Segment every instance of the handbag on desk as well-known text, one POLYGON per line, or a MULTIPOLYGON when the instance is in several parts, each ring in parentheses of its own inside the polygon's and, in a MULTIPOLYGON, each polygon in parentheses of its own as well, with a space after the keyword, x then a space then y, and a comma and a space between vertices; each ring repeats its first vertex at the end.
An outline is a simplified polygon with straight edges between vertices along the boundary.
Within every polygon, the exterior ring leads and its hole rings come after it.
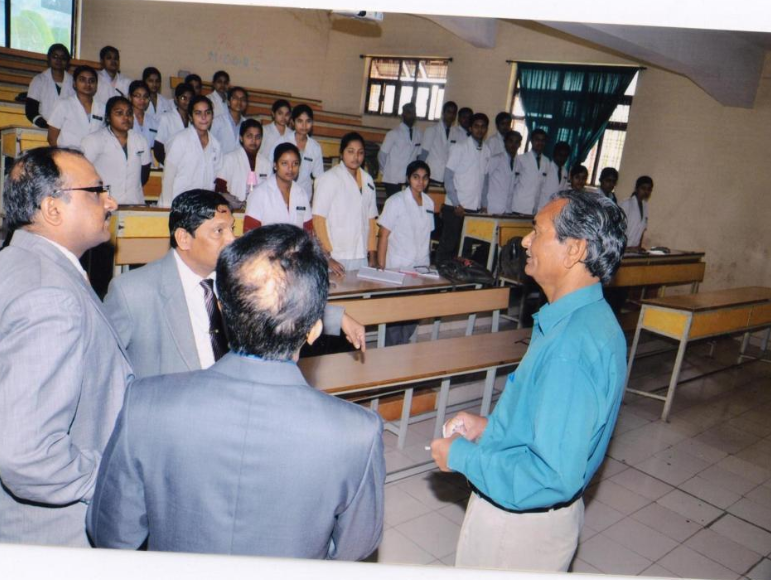
POLYGON ((493 285, 495 281, 491 272, 478 263, 467 258, 455 257, 454 259, 445 261, 437 266, 439 272, 441 276, 449 280, 455 284, 466 283, 471 283, 485 285, 493 285))

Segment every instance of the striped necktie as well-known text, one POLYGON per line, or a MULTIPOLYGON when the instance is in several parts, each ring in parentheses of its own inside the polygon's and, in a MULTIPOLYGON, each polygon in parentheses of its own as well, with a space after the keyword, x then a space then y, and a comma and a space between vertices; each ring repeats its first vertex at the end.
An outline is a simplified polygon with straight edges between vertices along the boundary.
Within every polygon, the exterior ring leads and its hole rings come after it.
POLYGON ((200 283, 204 290, 206 308, 209 318, 209 335, 213 351, 215 362, 223 356, 229 351, 224 324, 217 300, 213 290, 214 280, 210 279, 204 279, 200 283))

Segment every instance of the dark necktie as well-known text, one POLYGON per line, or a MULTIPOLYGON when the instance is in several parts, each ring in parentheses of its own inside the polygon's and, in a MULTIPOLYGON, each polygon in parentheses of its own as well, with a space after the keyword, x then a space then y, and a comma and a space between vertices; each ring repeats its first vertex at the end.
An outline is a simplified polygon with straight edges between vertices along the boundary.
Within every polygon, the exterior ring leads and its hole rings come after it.
POLYGON ((561 184, 562 174, 562 168, 560 167, 558 167, 558 184, 562 185, 561 184))
POLYGON ((449 139, 450 129, 450 127, 445 127, 446 137, 448 139, 449 139))
POLYGON ((536 160, 538 169, 540 169, 540 167, 541 155, 539 154, 537 155, 536 156, 536 160))
POLYGON ((409 136, 411 142, 412 140, 413 134, 413 130, 411 126, 409 129, 409 136))
POLYGON ((219 360, 229 350, 223 321, 216 297, 213 290, 214 282, 212 279, 204 279, 200 283, 204 290, 206 308, 209 318, 209 334, 215 361, 219 360))
POLYGON ((512 157, 510 157, 510 170, 512 170, 513 172, 514 166, 514 158, 512 157))

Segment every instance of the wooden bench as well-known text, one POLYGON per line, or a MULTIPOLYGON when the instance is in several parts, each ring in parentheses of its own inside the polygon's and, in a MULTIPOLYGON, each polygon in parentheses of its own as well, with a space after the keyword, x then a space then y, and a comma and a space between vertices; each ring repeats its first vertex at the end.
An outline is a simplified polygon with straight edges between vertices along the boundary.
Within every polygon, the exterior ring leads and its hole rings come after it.
MULTIPOLYGON (((738 362, 742 361, 749 339, 749 333, 756 330, 771 327, 771 288, 757 287, 746 287, 727 290, 643 300, 642 307, 630 354, 625 386, 628 392, 663 401, 664 406, 661 418, 666 422, 672 406, 687 345, 691 341, 738 333, 745 333, 738 362), (644 391, 627 388, 641 334, 643 330, 679 341, 679 346, 666 396, 644 391)), ((764 352, 768 344, 768 333, 762 347, 764 352)))

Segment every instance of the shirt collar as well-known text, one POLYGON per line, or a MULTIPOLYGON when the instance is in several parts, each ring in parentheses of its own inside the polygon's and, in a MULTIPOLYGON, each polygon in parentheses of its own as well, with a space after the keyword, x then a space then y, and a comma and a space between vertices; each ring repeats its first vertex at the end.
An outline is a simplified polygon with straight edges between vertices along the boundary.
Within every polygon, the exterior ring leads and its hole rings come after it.
MULTIPOLYGON (((176 249, 173 251, 181 281, 184 288, 191 289, 197 289, 200 285, 200 283, 203 279, 190 268, 182 259, 176 249)), ((212 272, 207 278, 214 280, 216 280, 216 272, 212 272)))
POLYGON ((77 257, 70 250, 54 241, 44 236, 37 234, 32 235, 36 235, 51 244, 59 250, 76 268, 81 274, 87 282, 89 281, 88 276, 77 257))
POLYGON ((578 309, 592 303, 597 302, 603 299, 602 285, 599 282, 569 293, 553 303, 547 304, 540 309, 537 313, 533 315, 534 321, 540 328, 542 333, 546 333, 552 329, 555 325, 578 309))

